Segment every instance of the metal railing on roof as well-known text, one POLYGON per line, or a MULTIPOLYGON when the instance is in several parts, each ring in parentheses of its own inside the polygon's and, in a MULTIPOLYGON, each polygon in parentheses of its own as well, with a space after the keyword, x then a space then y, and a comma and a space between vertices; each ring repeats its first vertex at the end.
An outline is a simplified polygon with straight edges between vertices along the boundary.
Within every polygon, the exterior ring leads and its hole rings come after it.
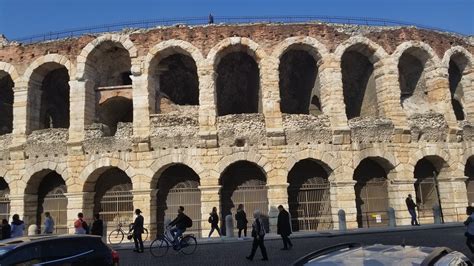
MULTIPOLYGON (((106 32, 114 32, 126 29, 146 29, 160 26, 183 25, 203 25, 209 23, 209 17, 185 17, 181 18, 174 18, 156 19, 133 21, 99 25, 87 27, 76 28, 33 35, 14 39, 14 41, 26 44, 54 40, 77 37, 88 34, 96 34, 106 32)), ((401 21, 378 18, 358 17, 328 16, 215 16, 213 19, 214 24, 231 24, 254 23, 293 23, 316 22, 372 26, 414 26, 418 28, 439 31, 461 34, 456 32, 429 26, 401 21)))

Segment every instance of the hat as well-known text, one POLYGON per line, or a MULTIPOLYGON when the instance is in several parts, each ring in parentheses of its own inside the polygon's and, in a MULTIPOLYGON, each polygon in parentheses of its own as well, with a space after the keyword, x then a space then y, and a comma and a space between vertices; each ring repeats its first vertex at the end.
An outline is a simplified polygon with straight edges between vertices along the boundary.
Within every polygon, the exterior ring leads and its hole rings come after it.
POLYGON ((135 212, 136 214, 141 213, 143 212, 139 209, 136 209, 135 212))

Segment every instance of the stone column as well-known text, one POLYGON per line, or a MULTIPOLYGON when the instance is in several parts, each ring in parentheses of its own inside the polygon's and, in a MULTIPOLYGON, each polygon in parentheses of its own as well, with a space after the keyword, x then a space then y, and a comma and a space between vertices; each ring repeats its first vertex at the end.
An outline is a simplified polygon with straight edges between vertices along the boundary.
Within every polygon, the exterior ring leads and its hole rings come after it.
MULTIPOLYGON (((221 185, 207 185, 205 186, 199 186, 201 193, 201 236, 205 238, 209 234, 211 227, 207 220, 207 218, 213 207, 217 207, 219 215, 221 214, 220 195, 221 185)), ((220 217, 222 222, 226 217, 220 217)))
POLYGON ((150 93, 150 91, 154 91, 153 82, 148 82, 148 75, 144 74, 136 76, 134 75, 130 76, 132 80, 133 100, 133 136, 140 141, 148 139, 150 134, 150 114, 154 112, 154 93, 150 93))
POLYGON ((144 218, 144 227, 148 229, 149 233, 149 239, 156 235, 156 195, 157 191, 156 189, 145 189, 141 190, 132 190, 134 211, 136 209, 140 209, 144 218), (155 208, 152 208, 152 203, 155 207, 155 208))
POLYGON ((11 194, 9 197, 10 203, 10 218, 9 222, 11 222, 11 218, 14 214, 18 214, 20 217, 20 219, 24 219, 25 214, 24 209, 25 211, 25 195, 23 194, 14 194, 16 195, 11 194))
POLYGON ((278 184, 267 184, 268 205, 269 204, 268 208, 269 214, 268 212, 270 227, 270 233, 276 233, 277 229, 277 220, 279 212, 277 208, 279 205, 283 205, 286 210, 289 211, 288 196, 288 188, 289 184, 285 182, 278 184))
POLYGON ((464 220, 465 216, 465 209, 468 205, 466 185, 465 186, 466 177, 460 177, 456 178, 438 178, 438 184, 441 204, 444 220, 444 222, 460 222, 464 220))
POLYGON ((405 200, 410 193, 415 199, 416 195, 414 185, 415 180, 392 180, 388 187, 389 207, 392 207, 395 211, 396 222, 397 226, 402 225, 411 225, 411 217, 406 206, 405 200))
POLYGON ((28 226, 32 224, 36 224, 37 220, 36 217, 38 209, 38 195, 36 194, 24 194, 23 197, 23 219, 27 228, 29 227, 28 226))
POLYGON ((217 108, 216 103, 215 80, 215 75, 212 63, 210 64, 201 63, 197 62, 199 85, 199 134, 203 147, 217 147, 217 108))
POLYGON ((95 86, 93 81, 88 80, 82 81, 77 80, 73 80, 69 82, 70 90, 70 121, 71 121, 69 129, 69 143, 76 143, 80 142, 84 139, 85 133, 85 126, 93 123, 95 118, 95 113, 96 97, 94 88, 95 86))
POLYGON ((64 193, 68 200, 67 213, 67 224, 69 233, 73 234, 75 230, 74 227, 74 222, 77 218, 77 214, 81 211, 84 215, 84 218, 88 224, 92 225, 93 219, 94 197, 95 193, 91 192, 73 192, 71 193, 64 193))
POLYGON ((463 88, 464 97, 463 98, 464 104, 463 108, 466 115, 466 119, 472 124, 474 124, 474 71, 472 68, 465 72, 464 71, 461 81, 463 88))
POLYGON ((27 126, 28 117, 27 112, 27 106, 28 104, 27 99, 27 95, 28 91, 27 84, 23 82, 19 82, 14 89, 13 87, 14 94, 13 113, 13 139, 11 145, 13 147, 20 146, 26 142, 27 126))
POLYGON ((357 211, 355 201, 355 195, 354 186, 356 182, 352 180, 345 180, 341 181, 332 181, 330 185, 330 189, 331 211, 333 219, 333 227, 335 230, 339 229, 339 225, 338 212, 341 209, 345 211, 346 216, 347 228, 350 229, 358 227, 357 220, 357 211))

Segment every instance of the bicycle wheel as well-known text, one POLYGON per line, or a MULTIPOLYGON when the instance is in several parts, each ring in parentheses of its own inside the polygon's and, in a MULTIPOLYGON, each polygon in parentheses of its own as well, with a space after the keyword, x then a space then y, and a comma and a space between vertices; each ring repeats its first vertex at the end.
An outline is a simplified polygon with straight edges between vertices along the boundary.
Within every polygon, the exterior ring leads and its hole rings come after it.
POLYGON ((109 234, 108 239, 110 244, 118 244, 122 243, 122 242, 124 238, 124 234, 122 230, 116 229, 109 234))
POLYGON ((181 248, 180 250, 182 254, 188 255, 193 254, 197 248, 197 242, 195 237, 191 236, 185 236, 180 242, 181 248))
POLYGON ((160 237, 159 237, 152 242, 150 246, 150 253, 155 257, 161 257, 167 254, 169 247, 169 245, 167 241, 160 237))
POLYGON ((144 230, 142 234, 142 241, 146 241, 148 238, 148 234, 149 234, 147 229, 145 227, 144 230))

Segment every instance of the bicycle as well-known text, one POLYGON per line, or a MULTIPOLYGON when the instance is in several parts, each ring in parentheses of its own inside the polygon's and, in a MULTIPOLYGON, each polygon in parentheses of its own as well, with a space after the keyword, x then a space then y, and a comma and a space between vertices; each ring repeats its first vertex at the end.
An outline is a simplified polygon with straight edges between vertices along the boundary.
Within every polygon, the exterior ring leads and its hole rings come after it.
POLYGON ((190 255, 194 253, 197 248, 197 241, 193 234, 189 234, 181 236, 177 239, 179 240, 177 244, 172 243, 174 242, 173 237, 169 228, 163 234, 158 236, 150 245, 150 253, 155 257, 161 257, 167 254, 168 251, 171 245, 175 251, 181 253, 185 255, 190 255))
MULTIPOLYGON (((121 244, 123 240, 125 235, 127 235, 127 239, 131 240, 133 237, 133 224, 129 224, 129 230, 126 234, 125 231, 121 228, 123 227, 122 223, 119 223, 116 229, 111 232, 110 233, 108 237, 109 243, 112 244, 121 244)), ((145 227, 143 232, 142 235, 142 241, 146 241, 148 237, 148 231, 145 227)))

